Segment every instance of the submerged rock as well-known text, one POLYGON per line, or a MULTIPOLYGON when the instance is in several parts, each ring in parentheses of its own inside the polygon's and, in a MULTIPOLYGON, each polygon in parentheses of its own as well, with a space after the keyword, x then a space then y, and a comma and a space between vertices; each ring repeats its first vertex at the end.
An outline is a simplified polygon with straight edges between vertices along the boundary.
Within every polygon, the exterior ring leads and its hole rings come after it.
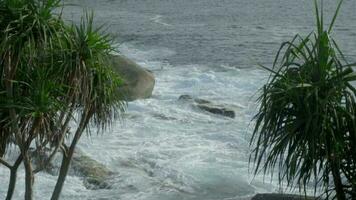
POLYGON ((318 198, 312 197, 307 197, 299 195, 285 194, 279 194, 273 193, 271 194, 258 194, 253 197, 252 200, 315 200, 318 198))
POLYGON ((191 97, 193 96, 187 95, 181 95, 179 98, 179 100, 183 101, 187 101, 192 103, 195 106, 200 109, 208 112, 213 114, 220 115, 231 118, 235 118, 235 111, 227 105, 222 105, 213 103, 210 101, 202 99, 196 98, 191 97))
POLYGON ((89 189, 108 189, 112 186, 109 182, 110 178, 114 173, 111 171, 104 165, 86 155, 79 151, 76 151, 72 159, 71 167, 77 175, 82 176, 84 179, 84 185, 89 189))
POLYGON ((197 105, 197 107, 201 109, 214 114, 221 115, 226 117, 235 118, 235 113, 234 111, 219 105, 205 104, 201 105, 197 105))
MULTIPOLYGON (((86 188, 95 190, 100 189, 108 189, 112 186, 109 181, 114 174, 115 173, 110 170, 104 165, 86 155, 82 151, 76 150, 73 156, 70 168, 70 175, 74 175, 82 177, 86 188)), ((41 167, 42 170, 50 174, 57 176, 59 171, 60 166, 56 165, 56 162, 48 163, 46 162, 49 156, 49 150, 45 151, 36 151, 31 151, 32 162, 35 168, 41 167)))
POLYGON ((151 97, 154 87, 155 83, 155 79, 153 74, 127 58, 121 55, 112 55, 112 64, 114 67, 114 71, 120 75, 124 82, 124 86, 120 89, 123 94, 125 100, 132 101, 138 99, 142 99, 151 97))

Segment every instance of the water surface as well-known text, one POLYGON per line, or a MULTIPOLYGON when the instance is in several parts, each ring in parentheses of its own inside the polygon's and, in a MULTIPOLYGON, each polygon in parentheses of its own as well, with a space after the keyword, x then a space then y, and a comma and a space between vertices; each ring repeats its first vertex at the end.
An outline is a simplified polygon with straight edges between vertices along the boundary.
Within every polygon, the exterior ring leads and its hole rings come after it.
MULTIPOLYGON (((112 180, 113 188, 106 190, 87 190, 79 177, 68 176, 63 193, 63 199, 70 200, 80 199, 165 200, 229 200, 250 199, 256 192, 274 192, 282 190, 277 183, 261 176, 253 177, 249 172, 249 142, 253 125, 251 121, 257 106, 255 102, 257 91, 267 79, 267 74, 257 67, 257 63, 270 66, 281 42, 292 38, 296 33, 307 34, 314 29, 313 5, 311 0, 126 0, 75 0, 65 2, 81 6, 68 6, 64 13, 66 19, 78 22, 83 7, 95 10, 97 24, 105 23, 108 27, 107 31, 115 35, 119 51, 153 72, 156 78, 156 86, 152 98, 129 103, 128 109, 122 121, 115 122, 112 128, 102 135, 83 139, 78 147, 89 155, 106 165, 117 174, 112 180), (187 94, 222 104, 228 104, 236 111, 236 119, 231 119, 206 113, 177 100, 181 94, 187 94)), ((356 1, 346 0, 335 27, 334 35, 350 61, 356 61, 356 1)), ((36 178, 35 191, 36 199, 48 199, 57 178, 41 172, 36 178)), ((0 166, 0 199, 4 198, 8 177, 8 170, 0 166)), ((24 191, 24 174, 21 170, 16 191, 16 199, 22 199, 24 191)), ((331 0, 324 1, 329 19, 335 6, 331 0)))

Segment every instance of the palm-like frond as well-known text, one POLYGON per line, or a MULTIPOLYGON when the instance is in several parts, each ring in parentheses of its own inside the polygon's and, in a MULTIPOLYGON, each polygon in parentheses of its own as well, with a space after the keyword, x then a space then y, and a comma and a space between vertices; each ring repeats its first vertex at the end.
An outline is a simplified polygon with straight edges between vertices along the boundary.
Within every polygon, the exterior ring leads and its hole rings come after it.
MULTIPOLYGON (((355 90, 351 82, 356 80, 352 67, 346 60, 334 41, 329 34, 334 23, 342 1, 340 1, 335 15, 329 28, 325 31, 323 27, 323 14, 319 11, 317 2, 315 5, 317 13, 317 32, 311 34, 304 38, 298 35, 291 41, 283 44, 277 55, 269 81, 262 89, 262 94, 259 99, 261 103, 260 109, 255 118, 256 124, 251 144, 256 145, 253 152, 252 157, 256 164, 255 174, 261 169, 266 173, 278 166, 280 181, 285 180, 291 187, 296 183, 300 189, 305 189, 309 182, 316 181, 315 189, 318 184, 323 184, 328 192, 330 188, 329 175, 334 177, 334 187, 338 187, 335 179, 342 179, 343 192, 348 193, 351 187, 355 187, 355 177, 350 176, 356 169, 355 111, 356 107, 355 90)), ((338 194, 341 191, 336 189, 338 194)))
MULTIPOLYGON (((60 148, 65 149, 65 141, 67 134, 75 134, 68 154, 73 154, 74 148, 82 133, 90 123, 99 127, 99 131, 105 129, 120 112, 124 110, 125 106, 118 88, 122 86, 120 77, 111 70, 110 54, 113 50, 112 45, 112 39, 99 28, 94 28, 93 21, 93 15, 88 15, 82 20, 81 24, 68 26, 62 20, 60 15, 53 14, 55 9, 59 8, 60 0, 0 0, 0 160, 6 152, 7 147, 13 142, 22 151, 15 169, 1 159, 0 162, 9 167, 12 171, 17 168, 23 157, 26 170, 26 177, 32 177, 32 171, 28 151, 31 144, 35 144, 37 149, 52 148, 53 152, 48 160, 48 163, 60 148), (79 127, 73 132, 69 131, 69 122, 79 120, 79 127), (77 112, 80 119, 74 117, 77 112)), ((27 199, 31 197, 32 189, 26 190, 27 199)), ((71 156, 67 156, 64 165, 70 163, 71 156)), ((32 181, 26 180, 27 188, 31 188, 32 181)), ((60 172, 60 179, 66 176, 66 172, 60 172)))
MULTIPOLYGON (((90 109, 92 119, 95 124, 104 127, 112 118, 117 111, 124 109, 124 103, 120 100, 117 88, 121 85, 120 77, 111 71, 109 56, 113 49, 109 35, 101 33, 99 29, 94 29, 92 15, 87 15, 80 25, 65 26, 60 18, 52 14, 53 10, 59 6, 60 0, 49 0, 45 1, 33 0, 5 0, 0 2, 0 31, 1 35, 0 52, 1 57, 0 68, 1 77, 0 90, 1 99, 0 104, 1 114, 1 142, 7 143, 10 134, 10 124, 14 123, 24 129, 31 127, 27 122, 28 127, 21 126, 24 121, 33 121, 35 117, 48 116, 46 120, 39 120, 47 123, 42 127, 59 126, 64 121, 63 116, 72 116, 68 111, 75 112, 85 109, 90 109), (12 91, 10 97, 6 90, 6 82, 11 83, 12 91), (11 119, 9 110, 13 110, 17 114, 15 119, 11 119)), ((47 134, 51 129, 36 132, 47 134)), ((2 147, 0 152, 4 152, 6 147, 2 147)), ((48 137, 46 140, 51 141, 48 137)))

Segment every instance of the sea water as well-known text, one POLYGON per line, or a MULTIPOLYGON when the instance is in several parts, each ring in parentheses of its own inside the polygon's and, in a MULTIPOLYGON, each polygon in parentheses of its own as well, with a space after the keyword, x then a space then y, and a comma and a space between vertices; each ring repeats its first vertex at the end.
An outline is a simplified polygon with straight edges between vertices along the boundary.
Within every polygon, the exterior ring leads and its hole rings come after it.
MULTIPOLYGON (((232 200, 250 199, 256 193, 289 191, 278 185, 277 179, 251 174, 253 163, 249 164, 250 149, 249 144, 254 123, 252 119, 258 108, 257 98, 259 88, 267 81, 268 73, 260 68, 258 64, 270 66, 281 42, 292 38, 296 33, 307 34, 314 29, 313 1, 308 0, 111 0, 77 0, 65 2, 64 16, 66 20, 78 22, 84 8, 95 11, 96 24, 106 23, 107 31, 116 37, 118 51, 154 73, 156 82, 152 98, 130 102, 122 119, 114 122, 112 127, 101 135, 83 136, 78 147, 91 157, 104 164, 115 173, 110 183, 113 187, 102 190, 87 190, 80 177, 69 175, 62 192, 62 199, 70 200, 85 199, 98 200, 232 200), (228 104, 235 112, 237 116, 233 119, 204 112, 178 100, 179 96, 184 94, 222 104, 228 104)), ((335 27, 334 35, 349 61, 356 62, 356 0, 345 0, 335 27)), ((35 186, 35 199, 49 199, 56 180, 55 176, 42 172, 36 175, 35 186)), ((0 166, 0 200, 5 198, 9 173, 7 169, 0 166)), ((14 199, 23 199, 24 191, 24 173, 22 167, 19 171, 14 199)), ((327 19, 331 19, 336 1, 326 0, 325 5, 327 19)), ((9 160, 13 159, 14 155, 8 154, 9 160)))

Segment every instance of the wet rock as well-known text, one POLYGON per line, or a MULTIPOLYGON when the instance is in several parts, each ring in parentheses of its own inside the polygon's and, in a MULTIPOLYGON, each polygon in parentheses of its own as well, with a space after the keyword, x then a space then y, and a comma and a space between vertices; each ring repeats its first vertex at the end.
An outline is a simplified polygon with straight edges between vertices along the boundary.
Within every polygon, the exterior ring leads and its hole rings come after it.
POLYGON ((84 179, 84 185, 89 189, 110 189, 111 186, 112 185, 108 182, 114 173, 107 168, 106 166, 91 158, 85 155, 81 152, 77 150, 73 156, 71 167, 77 175, 82 176, 84 179))
POLYGON ((222 105, 213 103, 210 101, 204 99, 194 98, 192 96, 188 95, 181 95, 179 98, 180 101, 184 101, 192 103, 194 106, 200 109, 210 113, 227 117, 231 118, 235 118, 235 111, 227 105, 222 105))
POLYGON ((197 107, 201 109, 214 114, 221 115, 226 117, 235 118, 235 113, 234 111, 219 105, 205 104, 201 105, 197 105, 197 107))
POLYGON ((151 97, 154 87, 155 83, 155 79, 153 73, 143 68, 137 64, 125 57, 120 55, 112 55, 112 64, 114 67, 114 71, 120 75, 124 82, 124 86, 119 90, 123 93, 123 98, 128 101, 132 101, 138 99, 142 99, 151 97))
POLYGON ((285 194, 278 194, 272 193, 274 194, 258 194, 253 197, 252 200, 315 200, 318 198, 311 197, 307 197, 299 195, 285 194))
POLYGON ((193 101, 194 100, 192 96, 188 95, 181 95, 179 98, 179 100, 189 101, 193 101))
MULTIPOLYGON (((111 185, 109 181, 112 177, 115 174, 104 165, 86 155, 82 152, 77 149, 73 155, 69 174, 82 177, 84 184, 87 189, 91 189, 95 190, 100 189, 110 189, 111 185)), ((49 174, 57 176, 60 168, 59 163, 55 162, 50 163, 46 162, 49 156, 49 150, 45 150, 41 151, 32 150, 30 151, 33 165, 36 169, 39 167, 49 174)))

